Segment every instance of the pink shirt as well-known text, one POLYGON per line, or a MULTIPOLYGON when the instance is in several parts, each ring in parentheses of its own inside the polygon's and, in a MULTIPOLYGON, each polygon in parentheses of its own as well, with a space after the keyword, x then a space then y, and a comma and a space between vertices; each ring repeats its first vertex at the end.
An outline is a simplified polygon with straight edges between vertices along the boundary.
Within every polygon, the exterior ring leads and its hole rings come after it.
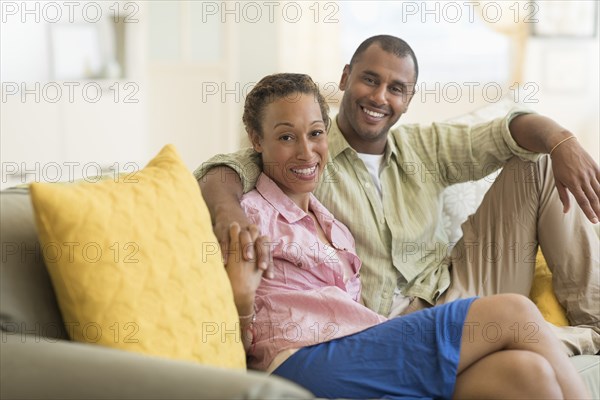
POLYGON ((244 195, 241 204, 250 220, 258 226, 261 232, 270 236, 274 267, 274 279, 263 278, 257 292, 255 304, 256 317, 255 330, 255 345, 249 353, 249 367, 265 371, 277 354, 285 350, 301 348, 355 333, 387 320, 359 303, 361 288, 359 277, 360 261, 355 252, 354 240, 348 229, 341 223, 335 220, 332 214, 311 194, 309 208, 315 215, 321 227, 332 246, 326 245, 318 239, 317 230, 312 218, 301 209, 265 174, 261 174, 254 190, 244 195))

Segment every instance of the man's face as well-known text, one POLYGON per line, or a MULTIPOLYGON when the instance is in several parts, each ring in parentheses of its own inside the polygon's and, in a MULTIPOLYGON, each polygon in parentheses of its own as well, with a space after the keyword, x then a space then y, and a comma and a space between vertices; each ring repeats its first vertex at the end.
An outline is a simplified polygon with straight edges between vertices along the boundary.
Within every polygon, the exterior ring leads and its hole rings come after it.
POLYGON ((361 153, 380 154, 384 152, 388 131, 406 111, 413 96, 415 84, 415 74, 414 63, 409 56, 400 58, 381 49, 379 45, 375 43, 360 55, 351 68, 346 64, 340 82, 340 89, 345 91, 342 101, 337 121, 341 131, 346 139, 353 148, 361 153))

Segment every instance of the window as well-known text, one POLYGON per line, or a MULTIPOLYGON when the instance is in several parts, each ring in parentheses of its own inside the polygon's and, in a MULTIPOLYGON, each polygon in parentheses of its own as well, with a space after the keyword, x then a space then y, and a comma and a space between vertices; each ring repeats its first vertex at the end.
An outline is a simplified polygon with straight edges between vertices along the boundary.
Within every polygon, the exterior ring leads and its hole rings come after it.
MULTIPOLYGON (((390 34, 406 40, 416 53, 419 62, 420 72, 419 81, 431 83, 466 82, 496 82, 502 85, 507 84, 510 77, 510 42, 509 37, 493 31, 493 24, 488 24, 481 16, 483 11, 468 2, 438 1, 397 1, 391 2, 383 1, 339 2, 342 14, 342 51, 347 63, 353 52, 361 41, 370 36, 378 34, 390 34)), ((507 13, 506 8, 489 8, 485 10, 488 22, 494 21, 499 17, 498 13, 507 13)))

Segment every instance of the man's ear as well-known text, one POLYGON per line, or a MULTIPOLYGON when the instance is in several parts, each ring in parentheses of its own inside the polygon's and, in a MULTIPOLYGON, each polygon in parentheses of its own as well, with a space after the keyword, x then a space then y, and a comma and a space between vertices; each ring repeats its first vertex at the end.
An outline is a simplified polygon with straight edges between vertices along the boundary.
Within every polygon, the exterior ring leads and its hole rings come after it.
POLYGON ((408 111, 409 106, 412 100, 413 99, 416 92, 416 90, 415 88, 408 96, 408 100, 405 105, 405 108, 404 113, 408 111))
POLYGON ((408 89, 406 94, 405 95, 407 98, 404 109, 404 113, 408 111, 409 106, 412 100, 417 92, 417 83, 416 81, 413 83, 408 85, 407 89, 408 89))
POLYGON ((348 78, 350 73, 350 65, 346 64, 344 67, 342 75, 340 81, 339 86, 340 90, 344 91, 346 89, 347 85, 348 78))
POLYGON ((256 152, 261 153, 262 153, 262 147, 261 142, 262 140, 260 136, 257 132, 253 130, 248 135, 253 147, 256 152))

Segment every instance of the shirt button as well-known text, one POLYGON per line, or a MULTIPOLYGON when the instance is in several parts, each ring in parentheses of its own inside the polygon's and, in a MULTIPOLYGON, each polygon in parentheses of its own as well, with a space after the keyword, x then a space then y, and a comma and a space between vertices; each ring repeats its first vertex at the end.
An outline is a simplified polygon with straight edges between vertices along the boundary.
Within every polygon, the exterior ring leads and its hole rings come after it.
POLYGON ((383 217, 379 220, 380 224, 384 224, 385 222, 385 218, 383 217))
POLYGON ((368 182, 367 183, 366 181, 365 186, 368 190, 371 186, 372 185, 368 182))
POLYGON ((302 267, 303 265, 303 263, 302 262, 298 262, 297 265, 297 267, 302 267))

